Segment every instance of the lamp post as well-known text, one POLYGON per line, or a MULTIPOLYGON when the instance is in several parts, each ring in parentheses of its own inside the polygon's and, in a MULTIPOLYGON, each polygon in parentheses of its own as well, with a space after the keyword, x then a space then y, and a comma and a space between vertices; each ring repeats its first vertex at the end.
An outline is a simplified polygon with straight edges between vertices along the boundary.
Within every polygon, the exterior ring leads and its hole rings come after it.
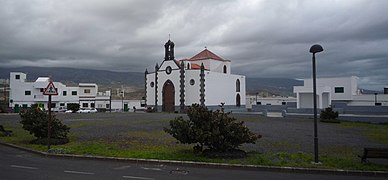
POLYGON ((315 163, 319 163, 318 154, 318 141, 317 122, 317 111, 316 88, 316 71, 315 58, 315 54, 319 52, 322 52, 323 50, 322 46, 316 44, 312 46, 311 47, 309 51, 309 52, 313 54, 312 59, 313 77, 313 95, 314 113, 314 161, 315 163))

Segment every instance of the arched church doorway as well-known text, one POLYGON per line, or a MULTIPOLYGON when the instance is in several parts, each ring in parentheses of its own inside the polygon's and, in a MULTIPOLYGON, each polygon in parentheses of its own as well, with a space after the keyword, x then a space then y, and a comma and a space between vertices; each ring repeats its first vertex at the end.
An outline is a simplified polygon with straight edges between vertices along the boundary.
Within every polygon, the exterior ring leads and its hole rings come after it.
POLYGON ((241 98, 239 94, 237 94, 236 97, 236 106, 239 107, 241 106, 241 98))
POLYGON ((167 112, 174 112, 175 110, 175 89, 173 83, 169 80, 168 80, 164 83, 163 87, 163 91, 162 92, 163 96, 163 100, 162 111, 167 112))

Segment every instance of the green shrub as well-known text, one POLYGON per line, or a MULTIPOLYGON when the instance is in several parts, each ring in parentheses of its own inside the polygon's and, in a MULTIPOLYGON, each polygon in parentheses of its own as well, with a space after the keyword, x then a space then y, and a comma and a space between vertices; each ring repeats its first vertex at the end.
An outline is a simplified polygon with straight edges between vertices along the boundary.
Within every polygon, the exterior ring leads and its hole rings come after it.
MULTIPOLYGON (((24 126, 22 128, 28 131, 38 139, 46 139, 48 136, 47 132, 48 124, 48 114, 38 108, 38 105, 34 104, 29 108, 20 112, 21 119, 23 119, 19 122, 24 126)), ((52 115, 51 122, 51 131, 50 138, 55 139, 59 139, 58 141, 66 143, 67 135, 69 132, 70 128, 65 125, 61 123, 61 121, 56 118, 55 115, 52 115)), ((36 140, 33 142, 37 142, 41 142, 36 140)))
POLYGON ((339 122, 339 120, 337 120, 337 119, 339 115, 337 111, 332 111, 334 110, 330 107, 328 107, 323 110, 325 111, 321 111, 320 116, 321 121, 326 122, 339 122))
POLYGON ((241 144, 248 143, 254 143, 261 135, 254 134, 245 126, 243 121, 238 121, 234 118, 229 116, 229 113, 225 113, 219 110, 215 111, 209 111, 206 107, 195 104, 188 108, 187 113, 189 120, 185 120, 182 116, 170 121, 170 128, 164 128, 164 130, 175 138, 181 143, 186 144, 196 144, 194 147, 194 152, 202 152, 204 147, 217 152, 230 152, 238 148, 241 144))
POLYGON ((70 110, 72 110, 72 112, 75 112, 79 110, 80 106, 78 103, 68 103, 67 105, 67 109, 70 110))

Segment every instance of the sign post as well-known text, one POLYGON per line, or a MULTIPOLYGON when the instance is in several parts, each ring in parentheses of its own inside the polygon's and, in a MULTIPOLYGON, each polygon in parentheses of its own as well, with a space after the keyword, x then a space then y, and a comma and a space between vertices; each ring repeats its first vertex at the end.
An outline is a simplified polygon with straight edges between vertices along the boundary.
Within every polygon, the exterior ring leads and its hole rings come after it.
POLYGON ((48 125, 47 140, 48 150, 50 150, 50 145, 51 127, 51 107, 52 95, 58 95, 58 92, 54 85, 51 79, 48 85, 45 89, 43 93, 43 95, 48 95, 48 125))

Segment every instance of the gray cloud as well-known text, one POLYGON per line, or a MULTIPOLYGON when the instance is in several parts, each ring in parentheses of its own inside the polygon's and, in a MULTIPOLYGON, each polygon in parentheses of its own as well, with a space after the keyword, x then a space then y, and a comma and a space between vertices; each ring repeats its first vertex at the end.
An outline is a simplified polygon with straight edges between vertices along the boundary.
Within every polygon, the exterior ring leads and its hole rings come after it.
POLYGON ((121 71, 137 71, 142 72, 145 68, 152 69, 156 63, 160 63, 163 57, 163 46, 169 34, 176 45, 176 59, 192 57, 206 46, 212 51, 224 58, 232 60, 232 71, 252 77, 273 77, 306 78, 311 77, 311 54, 307 52, 312 44, 319 43, 324 47, 325 51, 317 55, 318 76, 359 76, 361 87, 380 90, 388 84, 388 52, 386 48, 388 44, 388 1, 348 0, 332 0, 328 1, 300 0, 284 1, 280 0, 234 1, 185 1, 171 0, 167 1, 87 0, 82 1, 70 0, 57 1, 53 0, 2 0, 0 4, 0 62, 2 67, 28 66, 88 68, 121 71))

